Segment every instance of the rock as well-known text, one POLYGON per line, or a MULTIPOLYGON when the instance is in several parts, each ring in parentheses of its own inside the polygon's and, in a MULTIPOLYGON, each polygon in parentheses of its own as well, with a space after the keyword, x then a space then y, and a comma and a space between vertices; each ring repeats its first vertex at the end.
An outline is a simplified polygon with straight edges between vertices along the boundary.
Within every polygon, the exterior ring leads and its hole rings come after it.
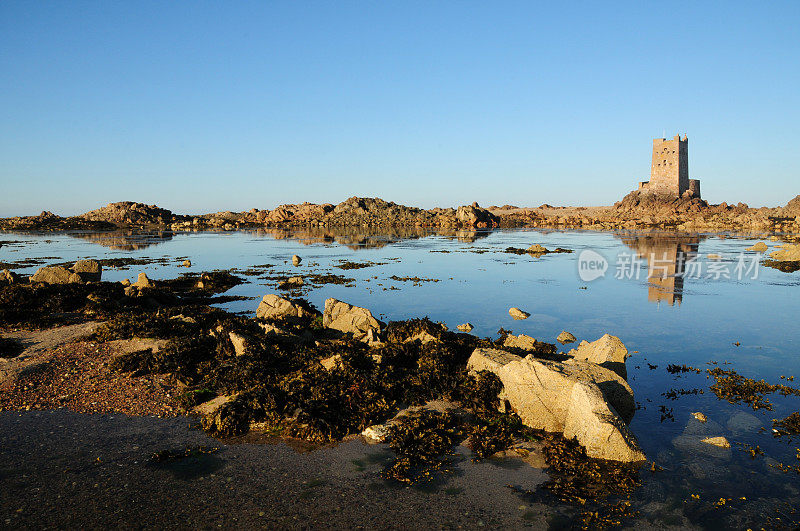
POLYGON ((280 297, 274 294, 267 294, 262 299, 256 311, 256 317, 261 318, 272 319, 290 317, 312 317, 314 313, 301 305, 280 297))
POLYGON ((285 335, 286 331, 278 327, 268 323, 257 323, 263 329, 266 336, 269 337, 273 337, 279 335, 285 335))
POLYGON ((137 281, 130 286, 140 288, 150 288, 154 286, 151 281, 144 272, 140 272, 138 276, 137 281))
POLYGON ((280 284, 279 287, 285 289, 290 288, 299 287, 304 285, 304 281, 303 277, 297 276, 289 278, 285 281, 280 284))
POLYGON ((691 414, 694 418, 700 422, 705 423, 707 422, 707 418, 703 413, 699 412, 695 412, 691 414))
POLYGON ((102 266, 95 260, 79 260, 72 266, 72 271, 77 274, 82 281, 98 281, 101 279, 102 271, 102 266))
POLYGON ((628 378, 625 363, 628 356, 628 350, 618 337, 606 334, 594 342, 582 341, 576 350, 575 348, 566 354, 577 360, 584 360, 599 365, 615 372, 624 378, 628 378))
POLYGON ((585 361, 573 360, 562 362, 535 359, 531 356, 522 358, 501 350, 479 348, 472 352, 467 367, 474 371, 487 370, 497 375, 505 386, 499 398, 507 402, 528 427, 553 432, 562 432, 566 438, 576 438, 590 457, 627 462, 637 462, 646 459, 626 424, 632 418, 635 407, 632 390, 625 380, 614 372, 585 361))
POLYGON ((293 255, 292 258, 292 264, 295 266, 299 266, 302 261, 301 257, 300 257, 297 255, 293 255))
POLYGON ((722 256, 718 254, 715 253, 711 253, 707 255, 707 257, 709 260, 713 260, 717 261, 722 260, 722 256))
POLYGON ((129 297, 134 297, 138 295, 139 291, 137 287, 133 285, 128 285, 130 286, 125 287, 124 292, 125 295, 129 297))
POLYGON ((377 342, 385 325, 373 317, 368 309, 354 306, 329 297, 326 301, 323 316, 323 326, 346 333, 352 334, 355 339, 369 343, 377 342))
POLYGON ((714 437, 708 437, 701 440, 701 442, 721 448, 730 448, 731 446, 729 442, 725 437, 721 436, 714 437))
POLYGON ((768 246, 763 242, 760 241, 758 242, 752 246, 746 249, 746 251, 753 251, 761 253, 765 252, 768 250, 768 246))
POLYGON ((388 438, 391 425, 389 423, 374 425, 368 427, 360 434, 365 438, 368 443, 376 444, 386 442, 388 438))
POLYGON ((527 319, 530 315, 529 313, 515 307, 509 308, 509 313, 513 319, 518 320, 522 320, 527 319))
POLYGON ((192 265, 191 261, 187 259, 182 262, 181 267, 183 267, 190 268, 192 265))
POLYGON ((341 355, 337 354, 321 360, 320 359, 320 363, 326 370, 330 371, 336 368, 339 363, 340 363, 342 359, 341 355))
POLYGON ((566 344, 571 343, 576 341, 576 337, 572 334, 566 331, 562 331, 557 337, 556 340, 562 344, 566 344))
POLYGON ((503 341, 503 347, 516 348, 532 351, 533 350, 537 350, 540 344, 536 339, 530 336, 523 334, 516 336, 508 334, 503 341))
POLYGON ((0 286, 5 285, 10 285, 15 283, 19 281, 18 275, 14 273, 7 269, 4 269, 0 275, 0 286))
POLYGON ((483 228, 491 228, 499 225, 499 218, 487 210, 479 207, 476 202, 468 206, 460 206, 456 211, 456 220, 463 226, 483 228))
POLYGON ((37 282, 49 284, 66 284, 78 281, 79 283, 81 278, 64 267, 58 266, 41 267, 34 275, 30 277, 30 282, 37 282))
POLYGON ((461 331, 462 332, 468 333, 472 331, 474 327, 471 323, 467 322, 459 325, 457 325, 457 330, 461 331))
POLYGON ((742 433, 755 431, 762 427, 762 421, 757 417, 749 413, 743 412, 737 412, 727 421, 726 425, 728 429, 735 433, 742 433))
POLYGON ((403 342, 405 343, 419 341, 423 344, 426 344, 432 342, 441 342, 439 338, 436 337, 425 331, 421 331, 415 335, 408 338, 403 342))
POLYGON ((539 255, 548 254, 550 251, 546 248, 542 246, 539 244, 535 244, 530 246, 527 250, 528 253, 534 255, 539 255))
POLYGON ((127 287, 131 286, 131 283, 129 279, 124 279, 119 283, 125 287, 127 287))
POLYGON ((233 346, 235 354, 237 357, 245 355, 247 351, 249 341, 247 337, 241 334, 234 332, 229 332, 229 338, 233 346))
POLYGON ((773 260, 782 261, 800 261, 800 244, 784 244, 778 246, 777 250, 775 250, 769 255, 773 260))

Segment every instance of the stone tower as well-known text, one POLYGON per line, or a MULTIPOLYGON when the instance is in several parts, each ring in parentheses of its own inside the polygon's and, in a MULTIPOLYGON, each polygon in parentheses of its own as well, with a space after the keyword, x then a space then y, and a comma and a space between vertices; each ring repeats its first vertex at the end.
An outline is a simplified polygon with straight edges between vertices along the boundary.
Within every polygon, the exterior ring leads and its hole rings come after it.
POLYGON ((651 177, 649 182, 640 183, 640 190, 680 197, 689 191, 689 196, 700 197, 699 181, 689 179, 688 162, 688 139, 685 134, 682 140, 677 134, 673 139, 659 138, 653 139, 651 170, 651 177))

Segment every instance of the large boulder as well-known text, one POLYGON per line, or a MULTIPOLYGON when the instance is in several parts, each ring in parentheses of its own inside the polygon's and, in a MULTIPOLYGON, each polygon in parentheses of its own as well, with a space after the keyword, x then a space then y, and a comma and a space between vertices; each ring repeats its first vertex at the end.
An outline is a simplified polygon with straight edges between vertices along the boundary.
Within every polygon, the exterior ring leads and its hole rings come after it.
POLYGON ((581 360, 596 364, 615 372, 623 378, 627 378, 627 374, 625 362, 629 354, 626 347, 618 337, 606 334, 594 342, 582 341, 577 348, 570 351, 566 354, 577 360, 581 360))
POLYGON ((60 266, 50 266, 40 268, 35 274, 30 277, 30 281, 48 284, 60 284, 77 283, 81 282, 80 277, 76 274, 65 268, 60 266))
POLYGON ((90 260, 80 260, 76 262, 72 268, 72 271, 77 274, 84 281, 98 281, 101 279, 102 271, 102 267, 100 263, 95 260, 88 259, 90 260))
POLYGON ((333 298, 326 299, 323 317, 323 326, 346 333, 352 334, 355 339, 369 343, 378 341, 385 324, 375 319, 368 309, 351 305, 333 298))
POLYGON ((500 396, 522 420, 527 426, 551 432, 562 432, 566 438, 576 438, 590 457, 626 462, 642 462, 645 457, 627 424, 632 418, 635 408, 632 390, 625 380, 614 372, 587 361, 572 359, 562 362, 534 359, 531 355, 524 358, 500 350, 479 348, 473 352, 468 362, 468 368, 474 371, 487 370, 497 375, 505 386, 500 396))
POLYGON ((456 212, 456 219, 460 225, 469 227, 490 228, 497 226, 499 223, 499 218, 493 214, 488 210, 481 208, 476 202, 471 205, 459 206, 456 212))
POLYGON ((262 299, 256 311, 256 316, 259 318, 273 319, 289 317, 310 317, 314 316, 314 312, 303 305, 281 297, 274 294, 267 294, 262 299))

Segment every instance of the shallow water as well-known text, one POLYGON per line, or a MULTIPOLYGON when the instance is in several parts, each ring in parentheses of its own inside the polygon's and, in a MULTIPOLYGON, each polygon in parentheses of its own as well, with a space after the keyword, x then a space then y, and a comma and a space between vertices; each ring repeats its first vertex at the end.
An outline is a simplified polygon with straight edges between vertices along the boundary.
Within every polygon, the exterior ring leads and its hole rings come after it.
POLYGON ((705 370, 713 361, 753 378, 800 387, 800 327, 796 326, 800 300, 800 273, 785 273, 762 266, 738 276, 737 263, 749 268, 759 257, 744 250, 756 241, 715 235, 637 234, 575 231, 503 230, 484 233, 441 234, 412 231, 391 234, 313 231, 166 233, 145 235, 101 234, 0 234, 0 262, 11 264, 34 258, 38 263, 14 267, 17 272, 31 273, 42 265, 73 261, 79 258, 148 258, 156 262, 123 270, 104 269, 103 280, 135 279, 140 270, 155 279, 173 277, 188 270, 177 266, 188 256, 192 272, 235 268, 250 281, 227 292, 253 298, 221 305, 228 310, 253 314, 261 296, 276 290, 277 281, 262 277, 331 273, 354 279, 349 285, 305 285, 298 293, 321 309, 329 296, 366 307, 385 321, 427 316, 454 329, 459 323, 472 322, 475 335, 496 337, 500 327, 550 342, 564 329, 591 342, 607 332, 620 337, 633 354, 627 363, 630 383, 640 406, 631 425, 647 455, 665 471, 644 475, 644 484, 635 497, 644 516, 666 521, 687 517, 692 523, 710 527, 741 524, 758 525, 769 514, 796 505, 798 473, 781 473, 768 465, 777 461, 797 466, 797 441, 773 438, 771 421, 800 409, 800 397, 769 395, 774 411, 754 411, 745 404, 734 405, 718 400, 709 390, 705 370), (702 452, 673 441, 688 428, 726 436, 734 447, 728 452, 702 452), (579 265, 589 249, 609 261, 605 276, 591 281, 579 275, 579 265), (509 247, 525 249, 535 243, 574 250, 571 254, 519 255, 502 252, 509 247), (687 364, 704 370, 702 374, 669 375, 667 364, 687 364), (507 312, 513 305, 531 313, 528 320, 514 321, 507 312), (766 454, 751 460, 741 444, 758 445, 766 454), (337 267, 343 261, 370 263, 369 267, 343 270, 337 267), (706 426, 689 420, 696 410, 708 415, 706 426), (679 394, 676 400, 663 395, 672 390, 697 390, 698 394, 679 394), (720 508, 707 506, 721 498, 737 498, 720 508), (304 258, 299 268, 290 265, 293 253, 304 258), (394 280, 389 277, 421 277, 419 282, 394 280), (625 267, 634 256, 644 258, 632 268, 625 267), (779 378, 783 376, 799 376, 793 384, 779 378), (687 273, 683 279, 667 276, 679 272, 687 273), (702 503, 692 499, 690 494, 701 494, 702 503))

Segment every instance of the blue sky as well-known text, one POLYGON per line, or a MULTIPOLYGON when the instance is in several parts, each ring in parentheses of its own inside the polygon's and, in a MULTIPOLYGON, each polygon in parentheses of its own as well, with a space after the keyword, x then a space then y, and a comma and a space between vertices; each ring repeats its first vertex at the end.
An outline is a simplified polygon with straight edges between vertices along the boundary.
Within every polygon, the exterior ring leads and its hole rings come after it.
POLYGON ((262 208, 302 201, 337 203, 353 195, 376 197, 417 206, 455 206, 477 200, 483 205, 612 204, 649 175, 651 138, 688 133, 691 177, 701 179, 704 197, 713 202, 747 201, 752 205, 780 206, 799 193, 800 2, 579 2, 560 7, 557 2, 38 2, 0 1, 0 216, 37 213, 45 208, 63 215, 80 213, 112 201, 136 200, 187 213, 262 208))

